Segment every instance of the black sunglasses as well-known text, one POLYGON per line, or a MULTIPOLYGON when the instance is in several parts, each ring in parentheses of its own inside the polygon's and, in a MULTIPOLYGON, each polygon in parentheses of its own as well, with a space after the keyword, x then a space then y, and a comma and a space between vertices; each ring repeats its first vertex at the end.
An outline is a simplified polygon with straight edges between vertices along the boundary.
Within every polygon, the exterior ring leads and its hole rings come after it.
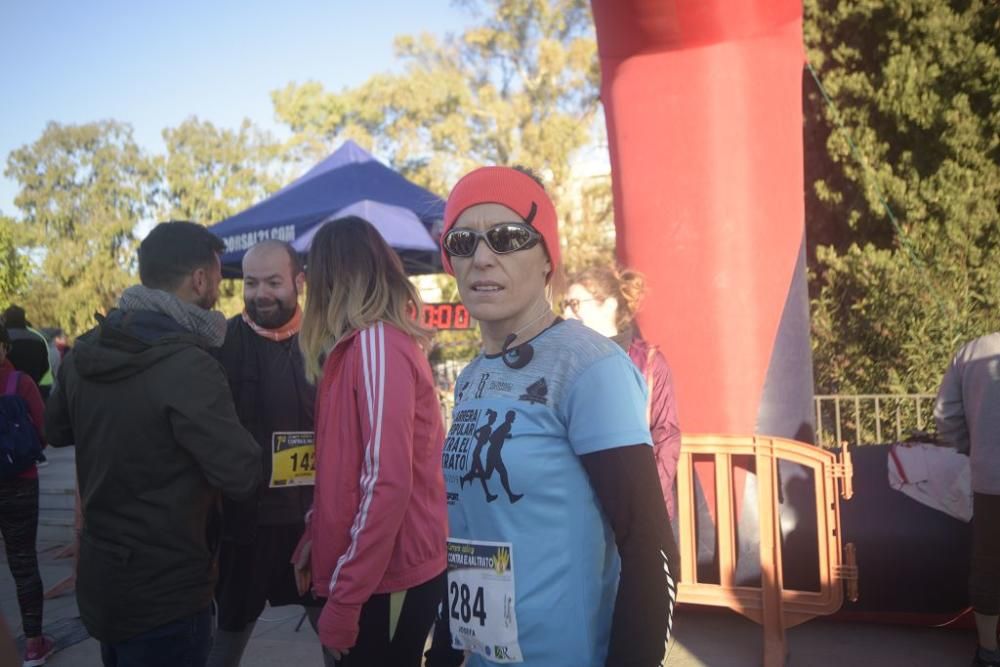
POLYGON ((451 230, 442 238, 442 244, 446 252, 451 256, 470 257, 475 253, 480 240, 484 240, 489 248, 496 254, 505 254, 528 249, 536 245, 542 237, 540 233, 529 225, 518 222, 498 223, 483 232, 464 228, 451 230))

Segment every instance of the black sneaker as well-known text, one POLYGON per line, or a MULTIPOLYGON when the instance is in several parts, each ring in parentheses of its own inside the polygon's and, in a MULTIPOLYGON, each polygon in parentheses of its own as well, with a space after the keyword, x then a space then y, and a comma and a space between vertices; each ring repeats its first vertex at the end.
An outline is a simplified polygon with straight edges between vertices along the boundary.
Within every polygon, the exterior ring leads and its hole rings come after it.
POLYGON ((1000 651, 988 651, 978 646, 972 664, 971 662, 972 667, 1000 667, 1000 651))
POLYGON ((36 459, 36 467, 44 467, 50 463, 44 453, 39 453, 36 459))

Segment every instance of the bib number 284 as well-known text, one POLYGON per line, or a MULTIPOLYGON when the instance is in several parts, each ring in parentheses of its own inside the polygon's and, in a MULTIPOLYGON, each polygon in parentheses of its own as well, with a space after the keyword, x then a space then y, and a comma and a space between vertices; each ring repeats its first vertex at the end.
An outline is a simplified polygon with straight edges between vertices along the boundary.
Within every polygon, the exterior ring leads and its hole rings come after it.
POLYGON ((516 613, 513 545, 508 542, 497 542, 449 538, 448 543, 448 568, 447 613, 454 648, 468 651, 487 658, 493 663, 522 663, 523 659, 519 646, 516 613))
POLYGON ((480 626, 485 626, 487 617, 484 600, 484 589, 480 586, 475 587, 474 595, 468 584, 452 581, 450 585, 450 614, 453 619, 460 620, 464 623, 470 623, 474 617, 478 620, 480 626))

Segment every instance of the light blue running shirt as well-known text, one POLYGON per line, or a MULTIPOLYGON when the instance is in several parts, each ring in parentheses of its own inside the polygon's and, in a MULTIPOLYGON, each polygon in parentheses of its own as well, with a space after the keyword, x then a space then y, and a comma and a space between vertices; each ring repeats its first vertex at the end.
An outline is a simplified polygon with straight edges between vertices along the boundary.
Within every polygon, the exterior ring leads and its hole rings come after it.
POLYGON ((450 519, 448 612, 454 646, 471 651, 468 665, 519 664, 542 667, 603 665, 607 654, 620 565, 613 534, 578 456, 602 450, 651 442, 646 415, 646 383, 625 353, 612 341, 574 321, 559 322, 532 340, 533 358, 523 369, 509 369, 500 357, 478 356, 461 374, 456 384, 453 422, 442 453, 450 519))

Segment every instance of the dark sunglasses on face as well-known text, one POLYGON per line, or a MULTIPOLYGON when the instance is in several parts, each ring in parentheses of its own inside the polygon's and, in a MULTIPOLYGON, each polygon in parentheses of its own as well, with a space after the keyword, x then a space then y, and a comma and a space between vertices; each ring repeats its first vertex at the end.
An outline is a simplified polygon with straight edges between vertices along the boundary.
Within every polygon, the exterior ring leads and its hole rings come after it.
POLYGON ((526 250, 536 245, 541 239, 541 234, 528 224, 515 222, 495 224, 484 232, 463 228, 450 230, 443 238, 442 244, 448 255, 460 257, 471 257, 475 252, 480 240, 484 240, 491 251, 497 254, 506 254, 521 250, 526 250))

